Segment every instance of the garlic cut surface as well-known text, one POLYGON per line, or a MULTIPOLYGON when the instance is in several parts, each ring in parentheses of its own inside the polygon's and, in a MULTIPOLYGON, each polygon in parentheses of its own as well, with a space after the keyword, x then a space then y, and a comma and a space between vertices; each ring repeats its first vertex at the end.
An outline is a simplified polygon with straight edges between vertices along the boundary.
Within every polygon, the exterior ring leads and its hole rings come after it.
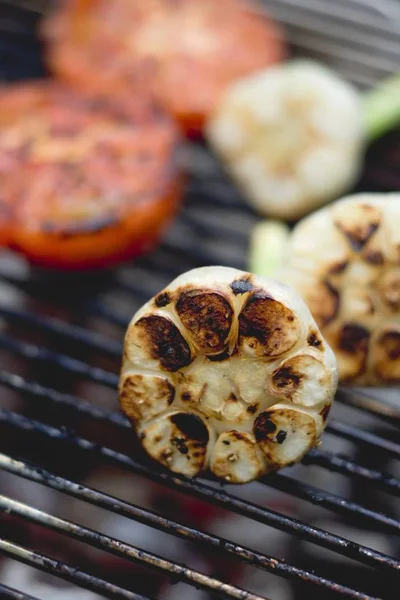
POLYGON ((323 338, 308 308, 297 293, 279 282, 230 268, 214 266, 192 270, 180 276, 142 307, 134 316, 127 329, 119 390, 121 408, 133 424, 144 448, 151 457, 171 470, 192 477, 209 468, 217 477, 233 483, 244 483, 300 460, 308 450, 316 445, 323 430, 337 386, 336 360, 330 348, 323 338))
POLYGON ((360 172, 366 140, 360 93, 355 88, 326 66, 310 60, 298 59, 259 72, 235 83, 228 89, 208 123, 206 135, 211 146, 250 204, 262 215, 294 221, 342 194, 354 184, 360 172))
POLYGON ((279 278, 295 288, 307 303, 323 334, 335 353, 338 363, 340 380, 349 384, 383 386, 400 385, 400 193, 374 194, 363 193, 345 197, 301 220, 290 235, 283 267, 278 274, 279 278))

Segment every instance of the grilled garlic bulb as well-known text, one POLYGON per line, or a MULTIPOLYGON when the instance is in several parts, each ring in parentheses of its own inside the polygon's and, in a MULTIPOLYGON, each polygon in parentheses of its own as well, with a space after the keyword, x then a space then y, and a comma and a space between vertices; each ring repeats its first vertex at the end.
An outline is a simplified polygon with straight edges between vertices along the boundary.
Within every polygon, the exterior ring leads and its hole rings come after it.
POLYGON ((296 60, 247 77, 232 85, 224 96, 208 125, 207 134, 209 142, 243 192, 246 199, 262 214, 289 220, 297 219, 347 190, 356 180, 359 175, 365 139, 360 97, 356 90, 332 71, 316 62, 305 60, 296 60))
POLYGON ((384 385, 400 383, 400 193, 386 194, 358 194, 341 199, 300 221, 289 238, 284 267, 278 274, 280 279, 293 286, 302 296, 336 355, 338 362, 340 380, 359 385, 384 385))
POLYGON ((144 448, 151 457, 175 472, 192 477, 209 467, 216 476, 235 483, 244 483, 301 459, 308 450, 317 444, 327 418, 337 385, 336 361, 332 352, 323 339, 307 307, 296 293, 278 282, 226 267, 203 267, 183 274, 137 312, 129 325, 125 339, 124 356, 120 384, 120 401, 122 409, 134 425, 144 448))

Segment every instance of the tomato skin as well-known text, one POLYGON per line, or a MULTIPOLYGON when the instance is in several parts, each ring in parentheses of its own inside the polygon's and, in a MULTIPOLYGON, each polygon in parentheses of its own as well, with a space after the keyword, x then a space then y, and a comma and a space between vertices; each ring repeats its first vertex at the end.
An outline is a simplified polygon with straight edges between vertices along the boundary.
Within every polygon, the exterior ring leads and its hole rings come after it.
POLYGON ((156 246, 169 223, 176 214, 180 204, 182 192, 182 180, 176 180, 163 198, 158 198, 154 204, 138 211, 126 220, 90 233, 76 235, 54 234, 25 231, 21 229, 15 231, 11 245, 14 250, 19 251, 33 264, 47 268, 68 271, 83 271, 110 267, 139 256, 151 250, 156 246))
POLYGON ((176 155, 181 142, 175 123, 146 98, 136 98, 135 103, 122 97, 114 101, 78 94, 54 83, 41 82, 10 86, 0 90, 0 186, 2 193, 0 208, 0 245, 22 253, 33 264, 60 270, 86 270, 111 266, 146 252, 156 245, 167 226, 178 211, 183 195, 183 176, 178 167, 176 155))
POLYGON ((130 0, 77 0, 67 3, 43 24, 43 34, 47 44, 47 58, 51 70, 70 84, 84 90, 105 92, 117 86, 129 89, 138 85, 146 89, 177 119, 185 133, 191 137, 199 137, 209 115, 213 112, 226 88, 234 81, 256 71, 283 60, 287 53, 283 32, 273 20, 257 11, 257 6, 243 0, 130 0))

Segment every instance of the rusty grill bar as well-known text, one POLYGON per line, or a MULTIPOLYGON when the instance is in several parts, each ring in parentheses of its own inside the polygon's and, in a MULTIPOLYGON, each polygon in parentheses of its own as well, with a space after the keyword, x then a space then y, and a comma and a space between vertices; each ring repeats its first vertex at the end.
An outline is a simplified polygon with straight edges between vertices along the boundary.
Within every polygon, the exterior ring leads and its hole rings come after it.
MULTIPOLYGON (((174 276, 191 267, 216 263, 243 268, 249 229, 257 219, 228 181, 206 148, 200 145, 189 148, 193 169, 185 207, 159 250, 135 263, 88 283, 71 277, 68 282, 33 271, 28 273, 12 262, 0 262, 0 285, 7 298, 0 301, 0 318, 6 326, 0 333, 0 350, 23 366, 22 373, 0 370, 0 386, 26 401, 27 415, 0 408, 0 451, 3 431, 28 440, 17 452, 0 452, 0 469, 17 477, 34 482, 96 507, 191 543, 205 551, 217 551, 222 555, 320 591, 321 597, 342 597, 363 600, 395 599, 385 591, 378 597, 344 584, 220 536, 187 525, 74 480, 60 468, 52 470, 30 461, 31 440, 55 451, 69 449, 84 459, 114 465, 169 489, 214 505, 338 554, 380 574, 383 589, 399 590, 400 559, 245 499, 213 481, 184 479, 161 470, 142 458, 136 460, 110 446, 111 437, 126 433, 130 426, 121 413, 107 410, 75 395, 73 385, 64 386, 65 382, 87 382, 115 390, 122 346, 119 340, 134 310, 174 276), (105 444, 78 434, 56 418, 58 411, 91 424, 99 423, 108 432, 105 444), (44 384, 25 375, 25 366, 32 370, 52 369, 63 384, 44 384), (21 299, 22 308, 7 300, 8 293, 21 299), (46 306, 67 318, 46 316, 46 306), (86 359, 93 353, 102 359, 90 364, 86 359), (114 339, 103 332, 110 327, 117 333, 114 339), (78 294, 75 286, 84 286, 78 294)), ((265 4, 287 27, 295 51, 326 60, 363 89, 398 68, 400 57, 400 4, 380 1, 379 8, 360 0, 303 0, 270 0, 265 4)), ((266 600, 261 596, 187 566, 41 510, 2 494, 0 498, 0 513, 54 532, 66 536, 169 576, 174 583, 180 581, 207 591, 209 595, 240 600, 266 600)), ((399 436, 400 406, 375 397, 373 391, 339 389, 336 402, 354 415, 353 423, 341 418, 331 418, 324 437, 352 443, 355 449, 376 453, 393 461, 400 458, 399 436), (373 431, 357 427, 357 419, 367 416, 373 423, 373 431)), ((369 531, 376 531, 391 537, 400 534, 400 521, 378 509, 315 486, 283 472, 262 478, 261 485, 326 510, 369 531)), ((10 540, 0 538, 0 553, 112 599, 145 600, 151 599, 118 585, 10 540)), ((304 458, 302 465, 347 477, 369 492, 379 491, 396 498, 400 495, 400 479, 374 466, 327 450, 315 449, 304 458)), ((8 6, 12 13, 0 21, 0 33, 5 33, 19 64, 26 50, 21 40, 34 42, 33 27, 36 17, 47 9, 49 1, 0 0, 0 7, 8 6)), ((377 189, 400 189, 398 170, 383 168, 372 148, 364 183, 377 189)), ((31 600, 36 598, 0 583, 0 598, 31 600)), ((0 61, 0 77, 14 80, 22 75, 0 61)), ((37 75, 38 62, 24 68, 37 75)))

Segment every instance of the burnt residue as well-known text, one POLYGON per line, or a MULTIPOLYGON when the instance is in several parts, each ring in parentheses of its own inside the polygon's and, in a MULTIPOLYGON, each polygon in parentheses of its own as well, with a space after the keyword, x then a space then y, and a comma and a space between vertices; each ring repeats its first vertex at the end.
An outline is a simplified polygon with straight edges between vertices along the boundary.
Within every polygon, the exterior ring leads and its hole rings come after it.
POLYGON ((264 411, 257 417, 254 423, 253 429, 255 437, 258 443, 263 441, 276 431, 276 426, 273 421, 272 414, 269 412, 264 411))
POLYGON ((181 396, 182 401, 187 402, 191 401, 191 393, 188 391, 186 391, 182 393, 181 396))
POLYGON ((120 218, 116 215, 106 215, 101 217, 89 219, 82 221, 77 220, 66 225, 50 221, 44 221, 41 226, 41 229, 44 233, 52 235, 65 239, 71 238, 78 235, 94 235, 111 228, 117 227, 120 223, 120 218))
POLYGON ((177 426, 177 427, 188 439, 195 440, 204 444, 208 443, 209 435, 207 428, 200 417, 193 413, 185 413, 181 412, 173 415, 170 418, 171 422, 177 426))
POLYGON ((239 316, 239 342, 244 338, 248 338, 249 343, 254 346, 253 340, 259 342, 262 346, 261 352, 265 355, 275 356, 289 350, 296 342, 298 338, 298 325, 291 310, 283 304, 275 299, 265 292, 258 291, 251 295, 248 299, 239 316))
POLYGON ((183 324, 190 332, 195 343, 206 352, 221 352, 225 350, 226 346, 226 341, 231 328, 233 315, 233 308, 225 297, 220 293, 198 289, 182 290, 176 303, 176 310, 183 324))
POLYGON ((339 309, 340 303, 340 295, 336 288, 328 281, 326 280, 322 282, 323 286, 327 295, 326 299, 321 299, 322 306, 316 307, 316 315, 318 315, 322 325, 326 326, 328 324, 336 317, 339 309), (327 306, 328 310, 325 310, 327 306))
POLYGON ((185 438, 177 437, 172 437, 171 442, 178 450, 181 454, 187 455, 189 452, 189 450, 186 444, 186 440, 185 438))
POLYGON ((349 263, 349 261, 348 260, 344 260, 333 264, 330 266, 329 271, 330 274, 339 274, 344 272, 344 271, 347 267, 349 263))
POLYGON ((213 362, 221 362, 230 358, 230 356, 229 351, 225 351, 221 353, 214 355, 207 355, 207 359, 213 362))
POLYGON ((254 290, 255 288, 252 282, 251 281, 251 277, 247 276, 234 281, 230 286, 234 294, 237 295, 248 293, 254 290))
POLYGON ((325 423, 329 415, 331 407, 330 405, 326 405, 320 412, 322 419, 325 423))
POLYGON ((287 436, 287 431, 283 430, 279 430, 275 437, 275 441, 279 444, 282 444, 285 440, 287 436))
POLYGON ((165 461, 169 461, 168 460, 171 456, 172 453, 170 449, 164 449, 160 454, 160 458, 165 461))
POLYGON ((389 360, 396 360, 400 358, 400 332, 396 331, 388 331, 380 336, 377 343, 384 348, 385 353, 389 360))
POLYGON ((173 322, 159 315, 151 315, 143 317, 136 323, 136 327, 143 331, 150 354, 154 359, 158 359, 163 367, 170 371, 176 371, 192 362, 192 357, 190 349, 187 343, 173 322))
POLYGON ((378 266, 383 265, 384 261, 383 253, 377 250, 369 250, 367 249, 363 254, 363 259, 367 262, 374 265, 378 266))
POLYGON ((322 350, 323 348, 323 343, 319 336, 318 336, 317 332, 312 331, 309 335, 307 339, 307 343, 311 346, 322 350))
POLYGON ((247 407, 247 412, 250 414, 254 414, 258 409, 258 404, 252 404, 247 407))
POLYGON ((154 302, 156 306, 160 308, 166 306, 171 303, 171 298, 169 293, 165 291, 163 292, 162 292, 156 296, 154 302))
POLYGON ((335 225, 339 228, 346 237, 354 251, 359 252, 364 247, 366 243, 376 231, 380 224, 380 216, 374 207, 367 205, 361 205, 360 208, 363 213, 359 218, 357 223, 352 223, 342 222, 339 220, 335 221, 335 225))
POLYGON ((239 441, 246 440, 247 442, 247 438, 246 435, 236 430, 231 430, 230 433, 231 437, 232 437, 239 441))
POLYGON ((360 352, 365 353, 367 352, 370 334, 368 330, 362 326, 357 324, 345 324, 339 336, 338 345, 341 350, 354 355, 360 353, 360 352))
POLYGON ((291 367, 286 365, 280 368, 274 373, 272 378, 274 385, 278 388, 283 388, 289 386, 298 387, 300 384, 302 379, 302 375, 291 367))

